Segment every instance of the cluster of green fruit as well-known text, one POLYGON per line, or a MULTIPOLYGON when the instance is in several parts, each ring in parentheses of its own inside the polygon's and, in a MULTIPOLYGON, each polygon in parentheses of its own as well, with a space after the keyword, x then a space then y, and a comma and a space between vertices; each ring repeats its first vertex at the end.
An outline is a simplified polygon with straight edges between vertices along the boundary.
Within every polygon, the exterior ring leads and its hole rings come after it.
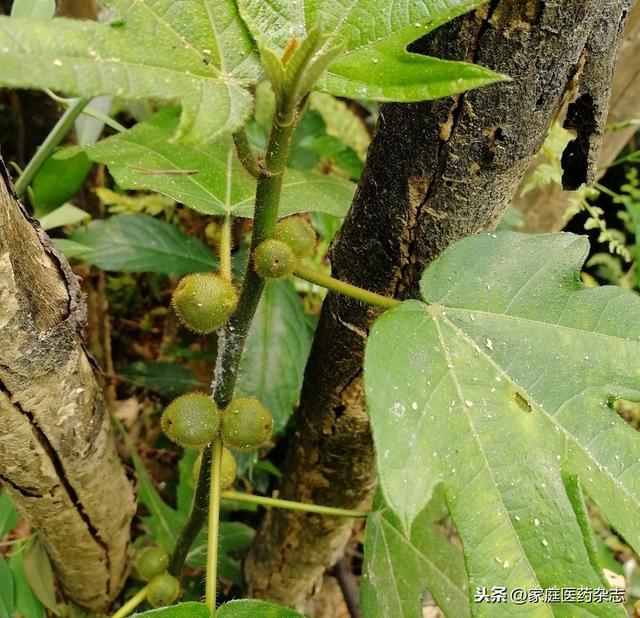
POLYGON ((180 594, 180 582, 166 571, 169 564, 169 554, 163 549, 156 546, 144 548, 138 556, 135 564, 135 568, 139 577, 143 580, 148 582, 147 599, 150 604, 155 607, 161 607, 169 605, 175 602, 178 598, 180 594))
POLYGON ((165 434, 174 442, 184 447, 195 448, 202 448, 220 436, 225 446, 238 451, 250 451, 258 448, 268 441, 272 434, 273 419, 270 413, 258 399, 242 397, 234 398, 225 410, 220 411, 214 401, 206 393, 193 392, 181 396, 172 401, 163 412, 161 426, 165 434))
MULTIPOLYGON (((172 296, 172 304, 175 312, 184 325, 197 333, 206 334, 213 332, 226 324, 238 305, 238 293, 233 283, 215 273, 196 273, 184 277, 179 283, 172 296)), ((253 256, 253 266, 258 275, 267 280, 281 279, 289 276, 294 272, 297 260, 311 252, 315 242, 315 232, 307 221, 299 217, 289 217, 277 223, 274 237, 263 242, 256 249, 253 256)))

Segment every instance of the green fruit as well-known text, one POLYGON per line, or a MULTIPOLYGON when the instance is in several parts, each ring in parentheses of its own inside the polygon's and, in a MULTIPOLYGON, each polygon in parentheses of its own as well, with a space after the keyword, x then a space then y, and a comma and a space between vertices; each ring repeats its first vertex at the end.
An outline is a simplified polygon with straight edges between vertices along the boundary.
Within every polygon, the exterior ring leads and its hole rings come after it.
POLYGON ((221 431, 224 444, 230 448, 241 451, 249 451, 257 449, 265 443, 271 436, 273 425, 273 419, 270 413, 259 400, 251 398, 235 398, 229 405, 222 415, 221 431))
POLYGON ((162 413, 161 426, 163 431, 171 441, 184 447, 201 448, 215 439, 219 428, 220 416, 217 406, 206 394, 194 392, 183 395, 173 400, 162 413))
POLYGON ((169 554, 161 547, 154 546, 145 548, 140 554, 136 561, 136 571, 142 580, 149 581, 166 570, 169 564, 169 554))
POLYGON ((293 273, 296 265, 296 258, 292 249, 283 241, 274 239, 270 239, 261 243, 257 248, 254 255, 254 267, 258 275, 264 279, 273 280, 285 278, 293 273))
POLYGON ((169 605, 176 601, 180 594, 180 583, 176 578, 165 572, 157 576, 150 582, 147 595, 147 599, 152 606, 157 607, 161 607, 169 605))
POLYGON ((172 303, 174 310, 181 321, 189 328, 198 333, 204 334, 212 332, 225 325, 236 308, 238 300, 237 291, 231 282, 213 273, 199 273, 185 276, 179 283, 172 296, 172 303))
POLYGON ((302 217, 294 216, 279 221, 276 226, 274 238, 286 243, 292 250, 295 256, 299 258, 310 254, 313 250, 316 239, 316 234, 310 223, 302 217))
POLYGON ((235 481, 237 473, 237 463, 235 458, 229 449, 223 448, 222 454, 221 471, 221 488, 224 490, 232 487, 235 481))

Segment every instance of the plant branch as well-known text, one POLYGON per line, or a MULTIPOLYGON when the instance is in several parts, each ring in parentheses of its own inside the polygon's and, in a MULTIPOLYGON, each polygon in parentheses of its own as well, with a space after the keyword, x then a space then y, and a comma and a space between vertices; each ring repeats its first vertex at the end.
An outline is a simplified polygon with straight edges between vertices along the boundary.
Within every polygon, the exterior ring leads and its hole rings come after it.
POLYGON ((259 178, 262 172, 261 168, 250 145, 245 129, 241 128, 240 130, 233 134, 233 139, 239 159, 244 168, 255 178, 259 178))
POLYGON ((23 196, 38 172, 51 154, 68 132, 89 101, 88 98, 83 97, 75 100, 73 104, 69 106, 48 135, 33 157, 29 162, 15 184, 15 190, 19 198, 23 196))
POLYGON ((137 593, 118 610, 111 618, 124 618, 133 612, 147 597, 149 588, 149 583, 137 593))
POLYGON ((339 280, 327 275, 318 272, 311 268, 298 265, 294 272, 295 276, 343 295, 348 296, 368 304, 388 309, 399 305, 401 301, 390 297, 386 297, 339 280))
POLYGON ((272 507, 331 516, 358 518, 366 518, 369 513, 365 511, 356 511, 293 501, 261 496, 234 491, 223 491, 221 494, 222 499, 234 501, 245 502, 261 505, 267 507, 272 507))
POLYGON ((213 445, 212 465, 209 500, 208 533, 207 563, 205 593, 205 600, 212 616, 216 613, 216 594, 218 550, 221 474, 221 467, 223 447, 221 439, 217 439, 213 445))
MULTIPOLYGON (((232 399, 236 382, 238 369, 251 323, 264 288, 264 281, 254 272, 250 258, 244 277, 237 308, 229 322, 218 334, 218 353, 214 381, 212 387, 214 400, 220 410, 224 410, 232 399)), ((261 169, 257 184, 251 250, 251 256, 261 242, 272 235, 276 224, 284 173, 289 153, 291 139, 299 113, 296 107, 289 117, 275 114, 265 160, 265 169, 261 169)), ((179 576, 188 551, 206 519, 209 490, 209 477, 211 470, 211 448, 207 447, 204 451, 198 482, 189 517, 179 536, 169 569, 172 574, 179 576)))
POLYGON ((179 534, 168 568, 169 573, 180 579, 182 568, 194 539, 200 531, 207 517, 209 493, 209 476, 211 468, 212 451, 211 446, 206 446, 202 453, 201 467, 188 519, 179 534))

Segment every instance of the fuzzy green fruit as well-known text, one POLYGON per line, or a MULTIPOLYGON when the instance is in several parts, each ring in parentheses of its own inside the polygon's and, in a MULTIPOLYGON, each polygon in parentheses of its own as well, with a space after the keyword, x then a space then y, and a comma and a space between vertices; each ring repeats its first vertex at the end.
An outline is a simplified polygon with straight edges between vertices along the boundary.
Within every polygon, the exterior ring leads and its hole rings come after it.
POLYGON ((280 240, 270 239, 261 243, 257 248, 254 255, 254 269, 261 278, 269 280, 275 280, 287 277, 293 273, 296 265, 296 258, 293 251, 289 245, 280 240))
POLYGON ((169 564, 169 554, 161 547, 154 546, 145 548, 138 556, 135 564, 137 572, 141 579, 147 581, 151 580, 165 571, 169 564))
POLYGON ((237 463, 235 458, 229 449, 223 447, 221 466, 221 487, 223 490, 231 488, 235 481, 237 474, 237 463))
POLYGON ((275 239, 286 243, 292 250, 295 256, 299 258, 310 254, 313 250, 316 240, 316 235, 315 231, 309 222, 305 219, 298 216, 283 219, 277 223, 274 236, 275 239))
POLYGON ((196 332, 203 334, 210 333, 225 325, 236 308, 238 301, 237 291, 231 282, 213 273, 197 273, 183 277, 174 291, 172 298, 172 304, 175 312, 184 325, 196 332))
POLYGON ((157 607, 163 607, 174 603, 178 598, 180 594, 180 583, 176 578, 165 572, 157 576, 150 582, 148 590, 147 599, 152 606, 157 607))
POLYGON ((229 448, 241 451, 250 451, 258 448, 268 441, 271 436, 273 425, 273 419, 270 413, 259 400, 251 398, 235 398, 229 405, 222 415, 221 432, 224 444, 229 448))
POLYGON ((213 401, 205 393, 188 393, 173 400, 162 413, 161 426, 163 431, 171 441, 184 447, 201 448, 215 439, 218 431, 220 420, 219 410, 213 401))

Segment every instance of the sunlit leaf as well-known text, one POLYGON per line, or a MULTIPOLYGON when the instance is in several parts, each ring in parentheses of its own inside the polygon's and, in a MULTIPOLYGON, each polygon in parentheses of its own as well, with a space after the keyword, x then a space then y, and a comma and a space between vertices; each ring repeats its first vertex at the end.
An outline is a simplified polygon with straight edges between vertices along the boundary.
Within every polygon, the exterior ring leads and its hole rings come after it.
MULTIPOLYGON (((227 212, 239 217, 251 217, 253 212, 256 182, 241 165, 229 140, 222 140, 200 147, 190 147, 168 142, 178 122, 178 110, 169 108, 156 115, 151 121, 139 124, 125 133, 108 138, 86 148, 87 155, 94 161, 105 164, 122 189, 146 189, 168 196, 200 212, 212 214, 223 214, 227 212)), ((344 217, 356 187, 346 180, 309 172, 286 170, 280 211, 283 216, 302 211, 317 210, 344 217)))
MULTIPOLYGON (((640 436, 610 408, 615 398, 640 399, 640 298, 619 288, 583 289, 578 272, 589 248, 586 239, 568 234, 533 236, 505 233, 468 238, 451 247, 425 271, 420 288, 428 304, 411 300, 385 313, 374 325, 366 352, 365 382, 382 488, 387 502, 407 531, 427 504, 436 485, 442 482, 451 517, 463 544, 472 590, 478 586, 506 585, 508 589, 573 586, 606 587, 589 532, 576 478, 618 533, 636 550, 640 548, 640 477, 634 473, 640 463, 640 436)), ((581 606, 587 615, 616 616, 623 610, 612 604, 581 606)), ((530 607, 506 603, 508 616, 528 611, 530 607)), ((473 605, 472 613, 489 616, 486 604, 473 605)))
POLYGON ((257 79, 260 73, 252 42, 237 14, 237 8, 233 0, 148 0, 144 1, 110 0, 109 5, 117 15, 109 24, 58 18, 49 21, 35 21, 27 19, 0 17, 0 55, 2 59, 1 84, 9 87, 52 88, 71 95, 86 96, 112 95, 130 99, 151 98, 182 102, 182 116, 175 136, 184 142, 201 143, 232 132, 241 126, 251 109, 252 98, 246 87, 257 79))

